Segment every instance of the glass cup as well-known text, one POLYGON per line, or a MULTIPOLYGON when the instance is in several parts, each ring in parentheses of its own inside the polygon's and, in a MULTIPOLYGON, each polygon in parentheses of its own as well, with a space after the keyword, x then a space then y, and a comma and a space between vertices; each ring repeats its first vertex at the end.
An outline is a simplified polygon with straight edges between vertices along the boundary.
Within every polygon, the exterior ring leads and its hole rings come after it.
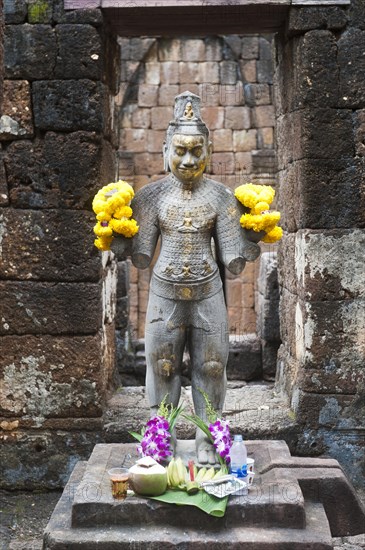
POLYGON ((127 496, 127 492, 129 485, 128 481, 129 479, 129 470, 126 468, 111 468, 108 472, 111 483, 111 489, 113 498, 118 499, 123 499, 127 496))

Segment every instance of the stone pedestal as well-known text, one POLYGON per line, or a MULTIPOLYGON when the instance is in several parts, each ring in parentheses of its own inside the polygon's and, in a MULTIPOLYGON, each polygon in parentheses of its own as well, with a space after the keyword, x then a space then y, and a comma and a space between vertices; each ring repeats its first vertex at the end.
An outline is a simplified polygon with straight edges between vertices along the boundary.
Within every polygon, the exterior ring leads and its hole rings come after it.
MULTIPOLYGON (((132 465, 137 457, 135 444, 97 444, 88 462, 78 463, 51 518, 44 535, 44 550, 83 550, 110 550, 126 548, 141 549, 156 549, 173 547, 218 549, 224 546, 230 549, 271 550, 296 550, 308 548, 312 550, 332 549, 331 536, 355 535, 362 532, 365 519, 365 513, 337 461, 330 459, 292 458, 285 442, 279 441, 247 441, 248 454, 255 458, 256 475, 254 485, 246 496, 230 496, 225 517, 221 518, 211 517, 195 507, 170 505, 137 496, 128 497, 123 501, 114 500, 111 495, 109 478, 107 472, 112 467, 132 465)), ((193 441, 179 441, 177 454, 186 461, 195 454, 193 441)))

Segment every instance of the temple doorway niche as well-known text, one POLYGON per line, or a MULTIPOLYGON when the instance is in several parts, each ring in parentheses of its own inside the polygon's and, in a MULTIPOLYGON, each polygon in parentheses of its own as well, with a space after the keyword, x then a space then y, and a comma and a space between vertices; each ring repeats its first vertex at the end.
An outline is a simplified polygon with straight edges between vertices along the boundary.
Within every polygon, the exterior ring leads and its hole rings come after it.
MULTIPOLYGON (((122 65, 122 79, 118 102, 120 109, 119 176, 133 183, 135 190, 163 176, 162 146, 168 124, 171 119, 174 97, 181 92, 189 90, 202 98, 202 116, 210 130, 213 144, 213 154, 209 172, 213 178, 233 189, 241 184, 249 182, 276 185, 276 155, 274 143, 275 116, 272 101, 273 56, 272 51, 273 35, 252 34, 243 36, 237 35, 188 38, 120 38, 122 65)), ((235 277, 226 270, 223 275, 229 319, 229 330, 232 338, 256 333, 258 294, 257 283, 260 261, 248 264, 241 276, 235 277)), ((145 318, 151 269, 141 271, 130 265, 129 316, 132 339, 137 341, 143 338, 145 318)), ((274 256, 276 248, 272 245, 261 245, 265 252, 274 256)))

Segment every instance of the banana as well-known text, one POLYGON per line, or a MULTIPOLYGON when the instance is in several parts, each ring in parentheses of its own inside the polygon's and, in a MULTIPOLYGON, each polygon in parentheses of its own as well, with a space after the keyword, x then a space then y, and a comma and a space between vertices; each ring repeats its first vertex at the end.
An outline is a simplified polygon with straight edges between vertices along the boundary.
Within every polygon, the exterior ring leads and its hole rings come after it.
POLYGON ((224 474, 222 468, 221 469, 217 471, 217 474, 216 472, 213 478, 214 480, 219 478, 223 476, 224 474))
POLYGON ((206 472, 207 471, 205 467, 201 468, 200 468, 196 476, 195 475, 195 480, 201 482, 206 472))
POLYGON ((172 458, 168 465, 167 470, 167 476, 168 486, 172 487, 173 486, 172 479, 172 473, 174 466, 175 460, 176 459, 172 458))
POLYGON ((213 478, 215 474, 215 470, 214 467, 212 467, 208 470, 207 470, 202 480, 200 481, 209 481, 213 478))
POLYGON ((177 488, 179 486, 180 482, 178 467, 177 461, 175 460, 172 470, 172 480, 171 478, 173 488, 177 488))
POLYGON ((176 465, 177 469, 179 482, 178 485, 180 486, 185 485, 186 482, 187 472, 186 468, 182 461, 180 457, 176 460, 176 465))

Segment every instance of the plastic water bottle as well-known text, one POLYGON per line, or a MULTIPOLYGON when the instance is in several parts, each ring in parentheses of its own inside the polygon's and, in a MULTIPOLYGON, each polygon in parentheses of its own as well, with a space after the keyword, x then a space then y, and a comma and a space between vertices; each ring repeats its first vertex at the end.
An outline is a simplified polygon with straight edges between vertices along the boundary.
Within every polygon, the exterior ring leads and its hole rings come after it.
POLYGON ((246 447, 243 441, 242 435, 235 435, 233 443, 230 450, 231 466, 231 473, 237 477, 242 478, 247 476, 247 452, 246 447))

